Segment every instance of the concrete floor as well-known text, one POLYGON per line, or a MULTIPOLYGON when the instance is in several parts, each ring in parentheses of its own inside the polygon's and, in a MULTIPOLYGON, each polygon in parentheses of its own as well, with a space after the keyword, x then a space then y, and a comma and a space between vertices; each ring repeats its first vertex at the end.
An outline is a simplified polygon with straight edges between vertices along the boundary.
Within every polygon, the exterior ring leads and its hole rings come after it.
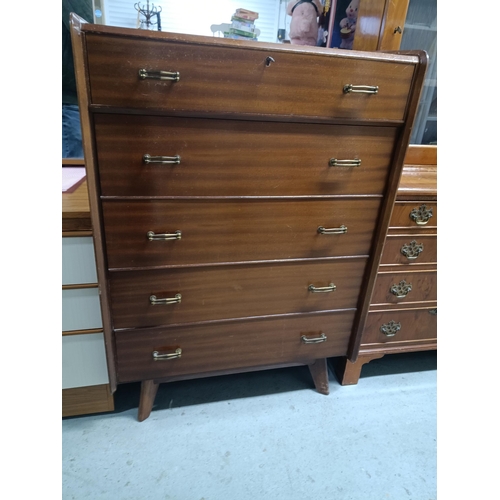
POLYGON ((115 411, 111 413, 62 419, 62 499, 150 500, 387 500, 435 500, 437 496, 436 466, 436 394, 437 352, 390 355, 364 365, 359 385, 342 387, 330 371, 330 396, 315 393, 307 367, 290 368, 188 381, 161 385, 150 417, 140 424, 137 420, 139 384, 120 385, 115 395, 115 411))

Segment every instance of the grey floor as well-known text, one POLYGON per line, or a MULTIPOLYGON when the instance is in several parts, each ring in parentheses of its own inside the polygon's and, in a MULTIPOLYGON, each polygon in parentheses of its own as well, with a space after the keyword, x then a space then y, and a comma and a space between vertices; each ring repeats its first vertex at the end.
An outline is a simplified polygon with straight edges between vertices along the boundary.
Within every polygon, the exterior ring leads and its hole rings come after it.
POLYGON ((330 371, 330 396, 324 396, 314 391, 307 367, 299 367, 165 384, 160 386, 151 416, 141 424, 137 420, 139 384, 120 385, 115 395, 115 412, 62 419, 62 499, 157 500, 323 500, 435 500, 437 496, 436 466, 436 396, 437 354, 431 352, 391 355, 365 364, 359 384, 342 387, 330 371))

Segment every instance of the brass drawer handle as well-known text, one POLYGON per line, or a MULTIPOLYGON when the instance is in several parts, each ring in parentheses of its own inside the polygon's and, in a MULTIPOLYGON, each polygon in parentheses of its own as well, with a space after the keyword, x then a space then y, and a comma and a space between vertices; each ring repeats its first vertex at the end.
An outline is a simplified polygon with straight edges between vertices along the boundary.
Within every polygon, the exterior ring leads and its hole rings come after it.
POLYGON ((177 293, 174 298, 166 298, 158 299, 155 295, 151 295, 149 299, 151 305, 165 305, 181 303, 181 298, 182 298, 181 294, 177 293))
POLYGON ((180 81, 180 72, 158 71, 149 71, 145 69, 139 69, 138 75, 140 79, 156 79, 164 81, 166 80, 173 81, 180 81))
POLYGON ((143 157, 143 162, 146 164, 154 163, 165 164, 179 164, 181 163, 181 159, 179 155, 171 156, 152 156, 148 154, 144 154, 143 157))
POLYGON ((428 210, 425 204, 424 204, 419 207, 412 210, 409 215, 410 219, 418 225, 426 225, 430 219, 433 215, 433 209, 431 206, 428 210))
POLYGON ((336 290, 336 286, 332 283, 329 283, 331 284, 325 287, 315 287, 315 286, 311 284, 309 285, 308 290, 314 293, 325 293, 332 292, 336 290))
POLYGON ((396 335, 396 334, 401 328, 401 323, 397 323, 392 320, 390 322, 381 326, 380 329, 381 332, 388 337, 392 337, 396 335))
POLYGON ((343 91, 345 94, 350 93, 358 93, 377 94, 378 92, 379 87, 377 86, 361 85, 356 85, 348 84, 343 86, 343 91))
POLYGON ((415 260, 423 250, 424 248, 423 244, 419 244, 414 240, 407 244, 403 245, 401 249, 401 253, 410 260, 415 260))
POLYGON ((173 233, 156 234, 152 231, 148 231, 147 233, 147 237, 149 241, 161 241, 168 240, 181 239, 182 235, 182 231, 178 230, 173 233))
POLYGON ((407 284, 405 280, 401 280, 399 284, 393 284, 391 288, 390 287, 390 292, 396 296, 398 298, 405 298, 412 289, 412 284, 410 283, 407 284))
POLYGON ((175 359, 180 358, 182 354, 182 350, 181 348, 177 348, 174 353, 169 353, 161 354, 157 351, 153 351, 152 354, 154 361, 158 361, 175 359))
POLYGON ((321 227, 323 226, 318 227, 317 232, 321 234, 343 234, 347 233, 347 227, 343 225, 342 225, 338 228, 327 228, 321 227))
POLYGON ((329 161, 329 166, 348 167, 359 167, 361 164, 361 159, 343 159, 331 158, 329 161))
POLYGON ((327 341, 327 337, 322 331, 320 336, 315 338, 310 338, 304 335, 301 336, 301 341, 305 344, 310 344, 326 342, 327 341))

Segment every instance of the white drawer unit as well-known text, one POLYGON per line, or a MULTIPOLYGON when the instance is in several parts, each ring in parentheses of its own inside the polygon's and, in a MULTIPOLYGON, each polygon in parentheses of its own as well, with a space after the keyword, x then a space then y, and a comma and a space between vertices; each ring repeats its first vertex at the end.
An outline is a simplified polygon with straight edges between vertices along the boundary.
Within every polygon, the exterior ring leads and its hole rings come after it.
POLYGON ((105 345, 102 327, 102 320, 92 234, 69 233, 70 237, 63 232, 62 245, 62 387, 63 417, 114 410, 113 399, 109 386, 109 379, 105 345))

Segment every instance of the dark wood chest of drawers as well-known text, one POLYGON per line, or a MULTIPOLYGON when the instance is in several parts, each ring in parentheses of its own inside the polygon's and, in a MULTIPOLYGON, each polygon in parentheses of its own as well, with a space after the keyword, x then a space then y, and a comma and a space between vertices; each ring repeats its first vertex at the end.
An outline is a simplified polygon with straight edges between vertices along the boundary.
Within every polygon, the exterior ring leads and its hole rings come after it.
POLYGON ((389 354, 437 349, 437 156, 437 148, 433 146, 410 146, 407 154, 398 192, 389 227, 357 360, 352 362, 344 358, 336 366, 337 376, 343 385, 352 385, 358 382, 363 364, 389 354))
POLYGON ((102 308, 112 384, 142 380, 139 420, 148 418, 159 382, 302 364, 309 366, 317 391, 328 394, 327 358, 340 355, 355 360, 402 167, 405 150, 426 67, 426 54, 420 51, 404 54, 373 54, 162 33, 90 25, 73 16, 73 38, 102 308))

